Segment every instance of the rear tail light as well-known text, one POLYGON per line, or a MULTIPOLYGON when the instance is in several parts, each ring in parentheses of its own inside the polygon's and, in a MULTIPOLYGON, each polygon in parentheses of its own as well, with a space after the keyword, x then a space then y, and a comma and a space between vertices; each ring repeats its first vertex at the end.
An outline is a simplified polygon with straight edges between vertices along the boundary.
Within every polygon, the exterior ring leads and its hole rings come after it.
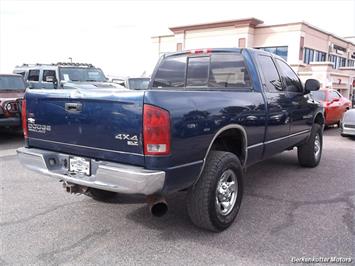
POLYGON ((143 129, 144 155, 166 155, 170 154, 170 117, 169 112, 165 110, 155 106, 145 104, 143 112, 143 129))
POLYGON ((21 115, 22 119, 22 125, 24 137, 26 140, 28 137, 28 131, 27 122, 26 105, 26 101, 24 98, 22 101, 21 115))

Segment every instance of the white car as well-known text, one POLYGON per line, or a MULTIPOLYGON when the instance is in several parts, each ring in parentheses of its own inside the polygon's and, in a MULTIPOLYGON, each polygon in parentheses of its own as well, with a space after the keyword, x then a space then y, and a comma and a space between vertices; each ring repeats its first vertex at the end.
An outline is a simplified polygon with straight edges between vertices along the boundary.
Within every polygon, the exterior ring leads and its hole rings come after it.
POLYGON ((344 114, 341 125, 341 135, 344 136, 355 136, 355 109, 351 109, 344 113, 344 114))

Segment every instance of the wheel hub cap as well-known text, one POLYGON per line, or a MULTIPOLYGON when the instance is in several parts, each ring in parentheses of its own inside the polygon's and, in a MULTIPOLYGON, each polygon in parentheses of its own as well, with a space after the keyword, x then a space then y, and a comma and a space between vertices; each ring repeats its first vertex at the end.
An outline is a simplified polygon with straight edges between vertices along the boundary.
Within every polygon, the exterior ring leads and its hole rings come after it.
POLYGON ((314 146, 314 153, 316 158, 318 158, 320 154, 321 148, 321 146, 320 137, 318 133, 315 137, 314 146))
POLYGON ((216 208, 218 213, 224 216, 227 215, 232 211, 236 201, 237 197, 238 189, 238 185, 236 176, 234 172, 230 169, 228 169, 222 174, 218 182, 216 190, 216 208))

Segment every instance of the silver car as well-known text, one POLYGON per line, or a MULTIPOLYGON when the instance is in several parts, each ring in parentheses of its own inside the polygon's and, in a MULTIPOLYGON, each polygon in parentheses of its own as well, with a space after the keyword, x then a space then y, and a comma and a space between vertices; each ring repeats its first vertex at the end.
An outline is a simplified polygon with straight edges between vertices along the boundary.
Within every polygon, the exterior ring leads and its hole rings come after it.
POLYGON ((355 136, 355 109, 351 109, 344 113, 343 119, 341 125, 341 135, 344 136, 355 136))

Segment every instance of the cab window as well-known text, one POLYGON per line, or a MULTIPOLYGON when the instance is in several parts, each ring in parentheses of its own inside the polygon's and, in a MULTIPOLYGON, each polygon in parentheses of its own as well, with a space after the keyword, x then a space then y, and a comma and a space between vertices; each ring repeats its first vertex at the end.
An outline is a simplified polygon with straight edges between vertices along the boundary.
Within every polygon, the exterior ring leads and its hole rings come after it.
POLYGON ((43 70, 43 74, 42 81, 45 82, 53 82, 51 81, 47 81, 47 78, 50 77, 54 77, 55 79, 56 75, 56 74, 55 70, 43 70))
POLYGON ((39 76, 40 70, 29 70, 29 72, 27 80, 30 81, 39 81, 39 76))
POLYGON ((264 78, 264 82, 266 87, 269 92, 278 92, 283 91, 281 80, 275 65, 271 57, 263 55, 259 55, 258 59, 264 78))

